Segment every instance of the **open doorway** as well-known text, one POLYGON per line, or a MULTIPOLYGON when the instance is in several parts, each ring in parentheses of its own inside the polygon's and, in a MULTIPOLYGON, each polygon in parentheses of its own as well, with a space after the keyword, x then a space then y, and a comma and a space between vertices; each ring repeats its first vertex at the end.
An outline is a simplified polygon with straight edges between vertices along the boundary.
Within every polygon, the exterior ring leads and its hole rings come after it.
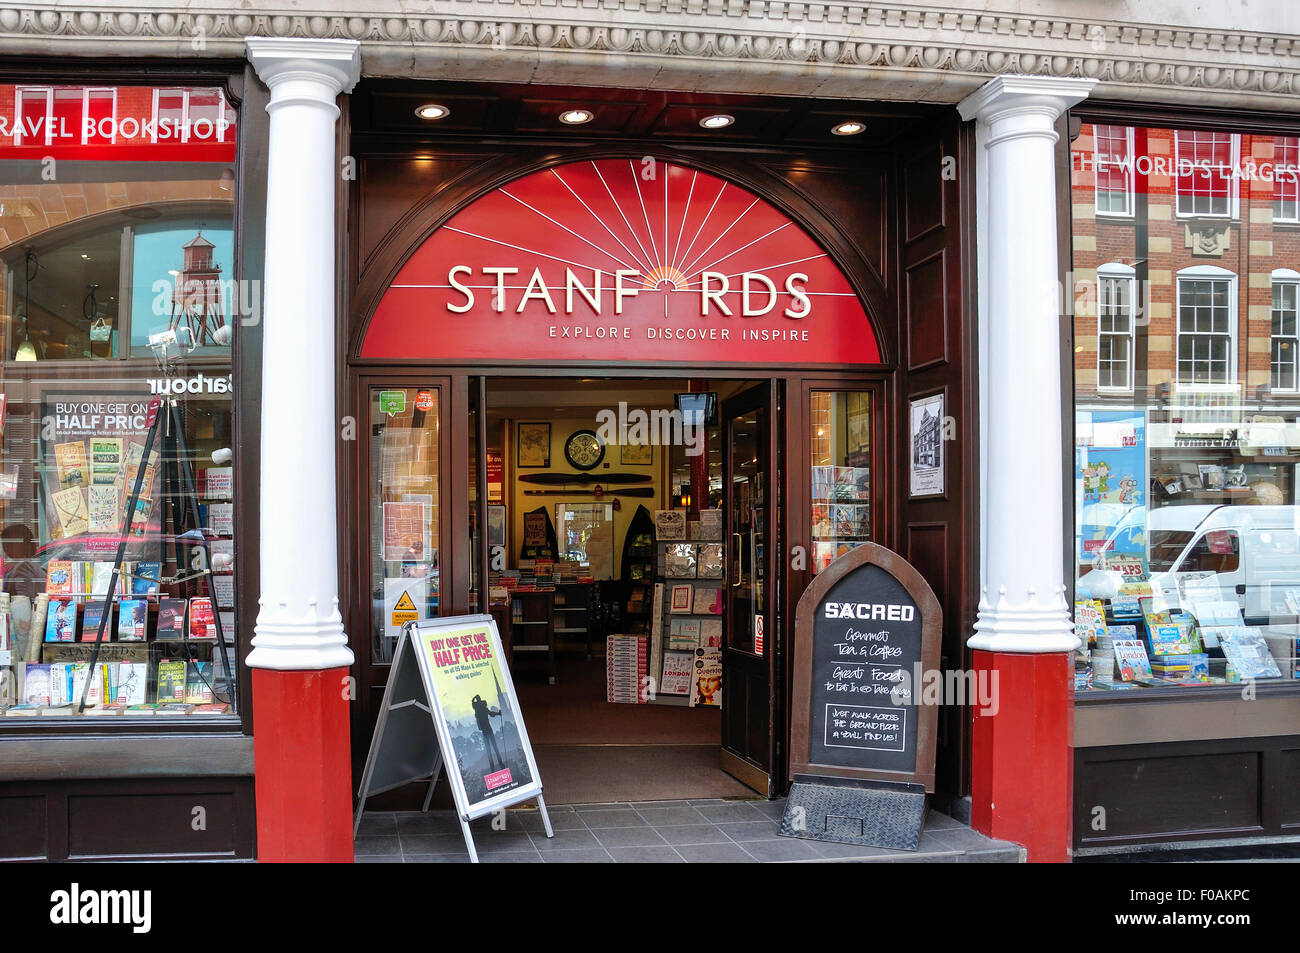
POLYGON ((482 446, 472 448, 471 546, 486 566, 489 609, 497 619, 547 791, 554 803, 754 796, 754 772, 727 770, 728 669, 739 674, 742 704, 752 705, 754 659, 763 662, 763 615, 771 626, 771 572, 764 572, 774 515, 763 503, 773 495, 772 442, 761 428, 768 403, 769 382, 660 378, 493 377, 484 381, 482 446), (742 645, 749 666, 723 663, 733 645, 742 645), (729 421, 726 408, 744 402, 745 411, 729 421))

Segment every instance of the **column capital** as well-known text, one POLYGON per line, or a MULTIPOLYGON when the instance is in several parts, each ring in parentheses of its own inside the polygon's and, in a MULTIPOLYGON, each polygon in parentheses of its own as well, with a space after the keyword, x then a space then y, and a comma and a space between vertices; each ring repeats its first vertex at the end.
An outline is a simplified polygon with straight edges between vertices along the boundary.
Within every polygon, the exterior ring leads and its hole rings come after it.
MULTIPOLYGON (((958 103, 957 108, 964 121, 978 120, 992 126, 1007 118, 1029 119, 1031 123, 1017 122, 1021 134, 1030 133, 1055 138, 1052 126, 1062 113, 1087 97, 1098 81, 1090 78, 1054 77, 1031 75, 1003 75, 993 79, 958 103)), ((992 145, 1003 138, 995 128, 987 145, 992 145)))
POLYGON ((350 93, 360 77, 361 62, 359 41, 338 39, 313 39, 290 37, 249 37, 245 38, 246 56, 271 91, 274 104, 278 87, 290 82, 319 84, 325 88, 329 106, 339 93, 350 93))

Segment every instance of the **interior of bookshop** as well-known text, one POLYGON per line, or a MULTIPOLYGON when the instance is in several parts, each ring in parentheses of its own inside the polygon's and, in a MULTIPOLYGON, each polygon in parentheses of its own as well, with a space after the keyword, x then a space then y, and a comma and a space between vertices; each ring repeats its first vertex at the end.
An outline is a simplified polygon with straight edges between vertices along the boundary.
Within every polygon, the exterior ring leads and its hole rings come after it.
MULTIPOLYGON (((606 797, 610 777, 618 777, 629 798, 741 796, 748 789, 719 769, 719 746, 726 695, 724 651, 758 659, 772 651, 772 587, 764 567, 781 499, 769 461, 771 440, 767 382, 724 380, 499 377, 486 379, 482 454, 471 420, 471 497, 486 493, 486 532, 471 524, 476 557, 470 604, 479 604, 480 565, 486 562, 488 597, 551 796, 578 802, 606 797)), ((378 476, 372 520, 373 659, 388 661, 404 620, 438 614, 437 389, 376 387, 371 393, 372 473, 378 476)), ((826 391, 813 394, 813 520, 817 569, 870 537, 867 393, 826 391)))
POLYGON ((235 114, 220 88, 0 85, 0 115, 18 116, 28 134, 0 137, 0 328, 5 359, 0 375, 0 530, 0 706, 6 719, 190 716, 232 720, 237 710, 234 646, 234 504, 231 362, 235 114), (57 162, 58 178, 40 176, 40 156, 57 162), (177 134, 159 136, 159 123, 177 134))

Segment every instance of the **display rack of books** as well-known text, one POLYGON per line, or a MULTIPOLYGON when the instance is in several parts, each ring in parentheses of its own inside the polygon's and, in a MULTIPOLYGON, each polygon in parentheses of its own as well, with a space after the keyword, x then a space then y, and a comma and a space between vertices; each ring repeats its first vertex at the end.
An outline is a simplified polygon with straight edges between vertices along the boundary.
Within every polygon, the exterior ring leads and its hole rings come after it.
POLYGON ((833 560, 870 540, 870 468, 863 466, 813 466, 812 470, 811 503, 812 568, 814 573, 824 570, 833 560))
POLYGON ((644 507, 639 507, 629 525, 622 555, 621 571, 622 579, 621 624, 623 631, 648 635, 651 619, 651 597, 655 580, 656 558, 653 523, 644 507))
MULTIPOLYGON (((200 472, 203 501, 200 505, 200 516, 209 538, 209 549, 212 558, 213 582, 221 631, 227 646, 226 656, 233 662, 236 652, 235 638, 234 541, 233 469, 229 467, 210 467, 200 472)), ((224 696, 233 697, 234 678, 222 669, 223 652, 214 652, 214 687, 224 696)))
POLYGON ((653 588, 648 669, 656 690, 650 703, 694 707, 721 707, 721 661, 723 630, 725 561, 720 510, 705 510, 688 518, 683 511, 659 511, 656 515, 656 582, 653 588))

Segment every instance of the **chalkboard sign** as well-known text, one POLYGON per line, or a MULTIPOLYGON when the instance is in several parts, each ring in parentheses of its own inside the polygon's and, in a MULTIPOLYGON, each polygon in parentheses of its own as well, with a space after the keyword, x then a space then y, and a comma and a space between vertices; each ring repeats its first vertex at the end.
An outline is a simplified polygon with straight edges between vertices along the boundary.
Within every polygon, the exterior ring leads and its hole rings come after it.
POLYGON ((937 599, 921 575, 899 555, 878 545, 866 544, 835 560, 802 595, 796 611, 791 774, 916 782, 933 792, 937 707, 916 704, 920 673, 938 670, 941 615, 937 599))

